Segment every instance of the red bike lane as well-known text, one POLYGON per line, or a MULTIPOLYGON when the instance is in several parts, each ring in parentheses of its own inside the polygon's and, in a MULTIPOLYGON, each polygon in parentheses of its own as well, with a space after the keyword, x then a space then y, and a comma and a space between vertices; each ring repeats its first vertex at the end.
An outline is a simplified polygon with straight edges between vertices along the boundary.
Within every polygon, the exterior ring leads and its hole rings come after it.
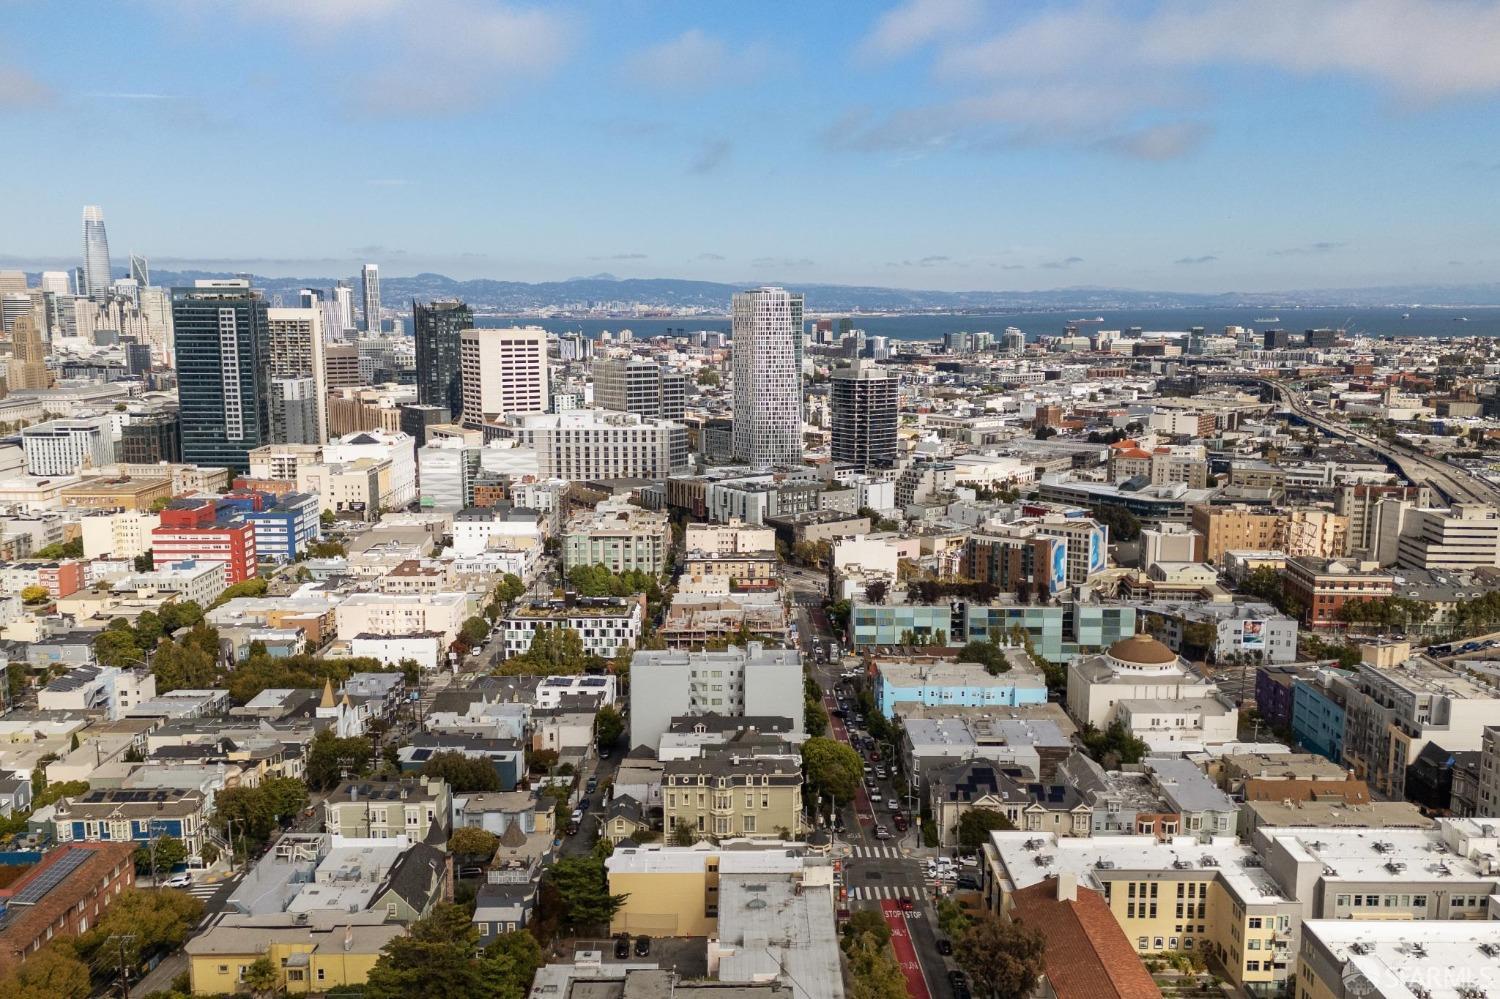
POLYGON ((906 917, 897 901, 890 900, 881 901, 881 912, 891 931, 891 943, 898 963, 906 979, 908 996, 912 999, 930 999, 930 993, 906 923, 906 917))

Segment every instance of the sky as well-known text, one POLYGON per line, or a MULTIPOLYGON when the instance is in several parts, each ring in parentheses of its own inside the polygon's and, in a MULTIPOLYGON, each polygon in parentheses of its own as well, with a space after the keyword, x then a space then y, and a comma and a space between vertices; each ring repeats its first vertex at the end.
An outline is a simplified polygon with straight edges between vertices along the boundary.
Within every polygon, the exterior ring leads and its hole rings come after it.
POLYGON ((694 3, 638 0, 533 6, 467 0, 0 0, 7 30, 0 35, 0 190, 6 191, 0 266, 43 269, 78 263, 82 204, 102 205, 115 258, 142 252, 160 269, 250 270, 267 276, 347 276, 368 259, 393 276, 420 272, 538 282, 583 275, 990 290, 1099 286, 1189 291, 1251 291, 1489 282, 1500 267, 1500 3, 1468 0, 1224 0, 1059 3, 915 0, 899 3, 694 3))

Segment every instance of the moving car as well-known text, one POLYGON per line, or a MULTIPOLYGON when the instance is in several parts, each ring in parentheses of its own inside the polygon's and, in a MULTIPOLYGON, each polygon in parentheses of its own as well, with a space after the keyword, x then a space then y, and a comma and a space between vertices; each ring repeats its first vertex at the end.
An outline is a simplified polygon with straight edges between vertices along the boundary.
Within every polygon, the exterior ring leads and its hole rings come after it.
POLYGON ((902 912, 910 912, 914 910, 914 900, 909 896, 903 896, 898 900, 902 912))
POLYGON ((908 822, 906 818, 903 814, 898 813, 892 817, 892 823, 896 830, 904 832, 908 829, 908 822))
POLYGON ((161 883, 161 887, 168 888, 186 888, 191 886, 193 882, 191 875, 186 872, 182 872, 175 875, 161 883))
POLYGON ((869 795, 870 801, 874 804, 882 803, 883 797, 879 790, 872 790, 869 795))
POLYGON ((877 840, 882 840, 889 839, 891 834, 889 832, 883 825, 876 827, 874 835, 877 840))

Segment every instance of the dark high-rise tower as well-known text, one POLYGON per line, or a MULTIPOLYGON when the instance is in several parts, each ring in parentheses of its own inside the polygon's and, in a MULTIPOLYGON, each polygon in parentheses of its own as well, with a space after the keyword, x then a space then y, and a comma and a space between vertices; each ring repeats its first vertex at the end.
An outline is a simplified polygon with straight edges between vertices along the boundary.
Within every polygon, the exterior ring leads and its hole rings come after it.
POLYGON ((445 300, 422 305, 413 301, 413 308, 418 404, 442 407, 456 421, 463 407, 460 356, 460 332, 473 326, 472 310, 460 300, 445 300))
POLYGON ((242 474, 248 471, 248 451, 271 442, 269 410, 269 355, 267 307, 259 291, 252 289, 246 279, 200 281, 190 288, 174 288, 172 305, 180 405, 182 460, 193 465, 226 467, 242 474))
POLYGON ((889 467, 894 464, 897 452, 898 380, 883 368, 857 360, 852 366, 834 371, 830 381, 831 456, 836 464, 852 464, 864 469, 889 467))

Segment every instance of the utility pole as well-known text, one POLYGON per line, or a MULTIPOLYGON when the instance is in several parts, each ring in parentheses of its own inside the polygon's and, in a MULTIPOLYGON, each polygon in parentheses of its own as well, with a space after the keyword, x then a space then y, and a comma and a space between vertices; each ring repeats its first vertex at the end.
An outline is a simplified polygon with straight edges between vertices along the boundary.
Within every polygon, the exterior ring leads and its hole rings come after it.
POLYGON ((118 948, 118 966, 120 991, 121 999, 129 999, 129 966, 126 959, 126 944, 136 940, 135 934, 113 934, 107 939, 106 944, 115 943, 118 948))

